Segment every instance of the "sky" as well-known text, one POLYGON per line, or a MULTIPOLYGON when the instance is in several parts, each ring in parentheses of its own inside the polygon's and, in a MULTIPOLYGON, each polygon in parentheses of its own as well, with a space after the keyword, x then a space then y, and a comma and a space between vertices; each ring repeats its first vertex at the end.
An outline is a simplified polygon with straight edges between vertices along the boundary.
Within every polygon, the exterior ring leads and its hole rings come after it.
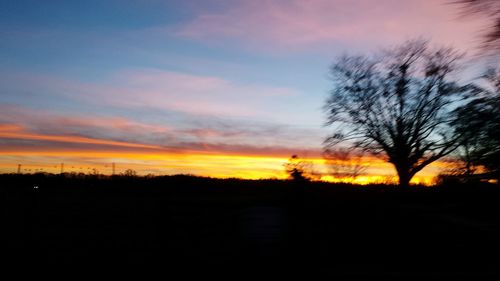
MULTIPOLYGON (((193 174, 202 176, 256 178, 286 178, 282 164, 293 154, 310 159, 321 172, 325 168, 321 158, 322 142, 333 130, 324 126, 326 116, 322 108, 332 84, 328 77, 328 69, 335 58, 344 53, 368 53, 418 37, 428 39, 432 44, 451 46, 469 53, 474 49, 482 22, 478 19, 461 19, 456 8, 440 0, 326 0, 178 1, 156 0, 130 1, 124 0, 46 1, 2 0, 0 4, 0 172, 16 172, 20 163, 22 172, 58 172, 63 162, 65 171, 111 173, 111 163, 115 163, 117 172, 132 168, 140 174, 193 174)), ((367 175, 359 181, 378 180, 395 176, 391 166, 375 158, 367 158, 367 175)), ((444 164, 436 163, 417 175, 416 181, 429 181, 444 164)))

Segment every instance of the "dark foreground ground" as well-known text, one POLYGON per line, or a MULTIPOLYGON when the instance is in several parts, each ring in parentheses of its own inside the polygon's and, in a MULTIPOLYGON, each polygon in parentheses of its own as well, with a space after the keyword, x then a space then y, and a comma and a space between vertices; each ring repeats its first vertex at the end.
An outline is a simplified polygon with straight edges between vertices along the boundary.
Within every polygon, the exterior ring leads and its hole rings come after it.
POLYGON ((6 260, 2 265, 32 265, 57 267, 80 266, 90 269, 98 267, 145 268, 162 272, 166 275, 230 276, 265 276, 269 274, 286 277, 305 276, 421 276, 473 276, 500 277, 500 186, 454 186, 438 188, 415 188, 404 192, 389 186, 356 187, 318 183, 301 184, 285 181, 260 181, 220 180, 181 176, 154 178, 76 178, 36 175, 28 176, 0 175, 1 253, 6 260))

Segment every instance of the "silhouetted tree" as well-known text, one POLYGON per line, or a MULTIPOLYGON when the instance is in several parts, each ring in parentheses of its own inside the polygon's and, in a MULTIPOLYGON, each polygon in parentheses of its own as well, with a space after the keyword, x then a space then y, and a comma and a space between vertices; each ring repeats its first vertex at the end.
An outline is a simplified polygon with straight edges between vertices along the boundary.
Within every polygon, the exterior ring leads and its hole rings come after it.
POLYGON ((491 51, 495 53, 500 53, 500 0, 457 0, 452 2, 453 3, 461 5, 462 11, 464 15, 471 16, 477 15, 483 18, 488 18, 490 21, 490 23, 483 35, 483 40, 482 45, 483 49, 491 51))
POLYGON ((94 168, 88 173, 90 174, 88 175, 99 176, 100 173, 99 173, 98 169, 94 168))
POLYGON ((430 48, 427 42, 422 40, 412 40, 394 48, 383 51, 373 56, 342 56, 331 66, 331 74, 334 86, 326 103, 327 117, 327 125, 336 126, 335 133, 325 140, 327 147, 332 147, 341 142, 348 142, 352 146, 381 157, 393 164, 399 177, 400 187, 407 187, 412 177, 426 166, 456 149, 458 138, 450 134, 449 124, 452 120, 451 107, 466 87, 461 87, 450 76, 457 68, 461 55, 450 48, 430 48))
POLYGON ((284 164, 285 170, 292 180, 301 182, 305 181, 309 181, 310 179, 308 175, 310 170, 312 169, 311 164, 310 162, 304 161, 299 158, 298 155, 292 155, 288 161, 288 162, 284 164))
POLYGON ((465 105, 454 111, 457 117, 454 123, 456 133, 462 136, 461 141, 461 156, 465 165, 465 175, 469 175, 473 174, 478 166, 485 168, 494 177, 498 180, 500 179, 500 69, 489 69, 483 77, 484 85, 476 88, 478 90, 477 97, 465 105))
POLYGON ((129 177, 133 177, 137 176, 137 172, 135 170, 131 169, 128 169, 124 171, 123 174, 125 176, 129 177))
POLYGON ((355 180, 359 176, 366 170, 368 166, 363 160, 363 153, 359 151, 351 149, 340 148, 336 148, 332 149, 330 148, 324 150, 323 156, 325 160, 326 165, 329 170, 329 174, 337 178, 355 180))

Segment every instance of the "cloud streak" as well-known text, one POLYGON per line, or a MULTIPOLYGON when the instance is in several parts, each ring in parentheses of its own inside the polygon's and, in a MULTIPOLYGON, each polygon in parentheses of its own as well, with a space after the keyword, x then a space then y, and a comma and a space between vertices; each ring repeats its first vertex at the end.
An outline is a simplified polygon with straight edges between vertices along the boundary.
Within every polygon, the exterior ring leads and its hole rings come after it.
POLYGON ((24 131, 21 127, 13 125, 8 124, 3 126, 2 130, 0 130, 0 138, 7 139, 24 140, 28 140, 45 141, 58 143, 63 142, 63 143, 84 144, 88 144, 116 146, 122 147, 145 148, 159 148, 154 146, 140 144, 106 140, 91 138, 75 136, 61 135, 48 135, 31 133, 24 131), (7 127, 7 129, 3 128, 7 127))
POLYGON ((284 116, 290 116, 289 110, 280 110, 275 104, 285 104, 292 99, 300 96, 299 92, 291 88, 249 84, 239 84, 217 77, 188 74, 154 69, 130 69, 116 72, 102 82, 96 82, 92 83, 63 79, 46 75, 20 74, 7 74, 2 77, 3 83, 2 90, 14 96, 16 94, 25 99, 53 99, 63 98, 67 100, 94 105, 146 110, 151 109, 165 110, 195 115, 202 115, 267 119, 272 118, 276 119, 284 116))
POLYGON ((158 146, 175 146, 180 143, 201 143, 205 145, 219 144, 219 143, 245 146, 277 146, 288 147, 297 149, 302 148, 316 147, 317 140, 321 139, 319 130, 291 126, 278 123, 260 122, 249 120, 235 120, 224 118, 199 118, 195 116, 185 116, 186 120, 170 120, 161 115, 155 116, 148 122, 129 119, 132 117, 97 115, 89 115, 82 113, 60 113, 26 107, 7 105, 0 105, 1 114, 0 119, 0 124, 5 127, 4 132, 8 129, 21 128, 25 134, 57 135, 101 139, 113 141, 135 143, 158 146), (303 143, 310 143, 308 146, 303 143))
POLYGON ((225 42, 235 40, 252 49, 283 51, 308 48, 325 44, 329 49, 333 45, 362 47, 367 44, 371 46, 397 42, 419 35, 433 38, 440 42, 452 43, 470 46, 474 33, 480 23, 468 23, 458 22, 456 14, 451 6, 439 1, 429 0, 409 0, 405 1, 389 0, 312 0, 308 1, 294 0, 257 0, 253 1, 223 1, 225 8, 215 11, 198 11, 198 17, 178 27, 176 35, 196 40, 214 43, 221 40, 225 42))

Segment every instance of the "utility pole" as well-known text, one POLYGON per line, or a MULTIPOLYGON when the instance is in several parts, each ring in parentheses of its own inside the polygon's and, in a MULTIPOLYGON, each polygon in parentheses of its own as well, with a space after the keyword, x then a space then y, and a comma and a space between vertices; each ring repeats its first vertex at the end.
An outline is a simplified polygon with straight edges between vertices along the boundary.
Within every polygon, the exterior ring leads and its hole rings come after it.
POLYGON ((21 174, 21 169, 22 165, 20 164, 18 164, 17 170, 17 174, 21 174))
POLYGON ((113 161, 112 166, 112 175, 115 175, 115 164, 113 161))
POLYGON ((64 163, 61 163, 61 167, 60 172, 62 175, 64 172, 64 163))

